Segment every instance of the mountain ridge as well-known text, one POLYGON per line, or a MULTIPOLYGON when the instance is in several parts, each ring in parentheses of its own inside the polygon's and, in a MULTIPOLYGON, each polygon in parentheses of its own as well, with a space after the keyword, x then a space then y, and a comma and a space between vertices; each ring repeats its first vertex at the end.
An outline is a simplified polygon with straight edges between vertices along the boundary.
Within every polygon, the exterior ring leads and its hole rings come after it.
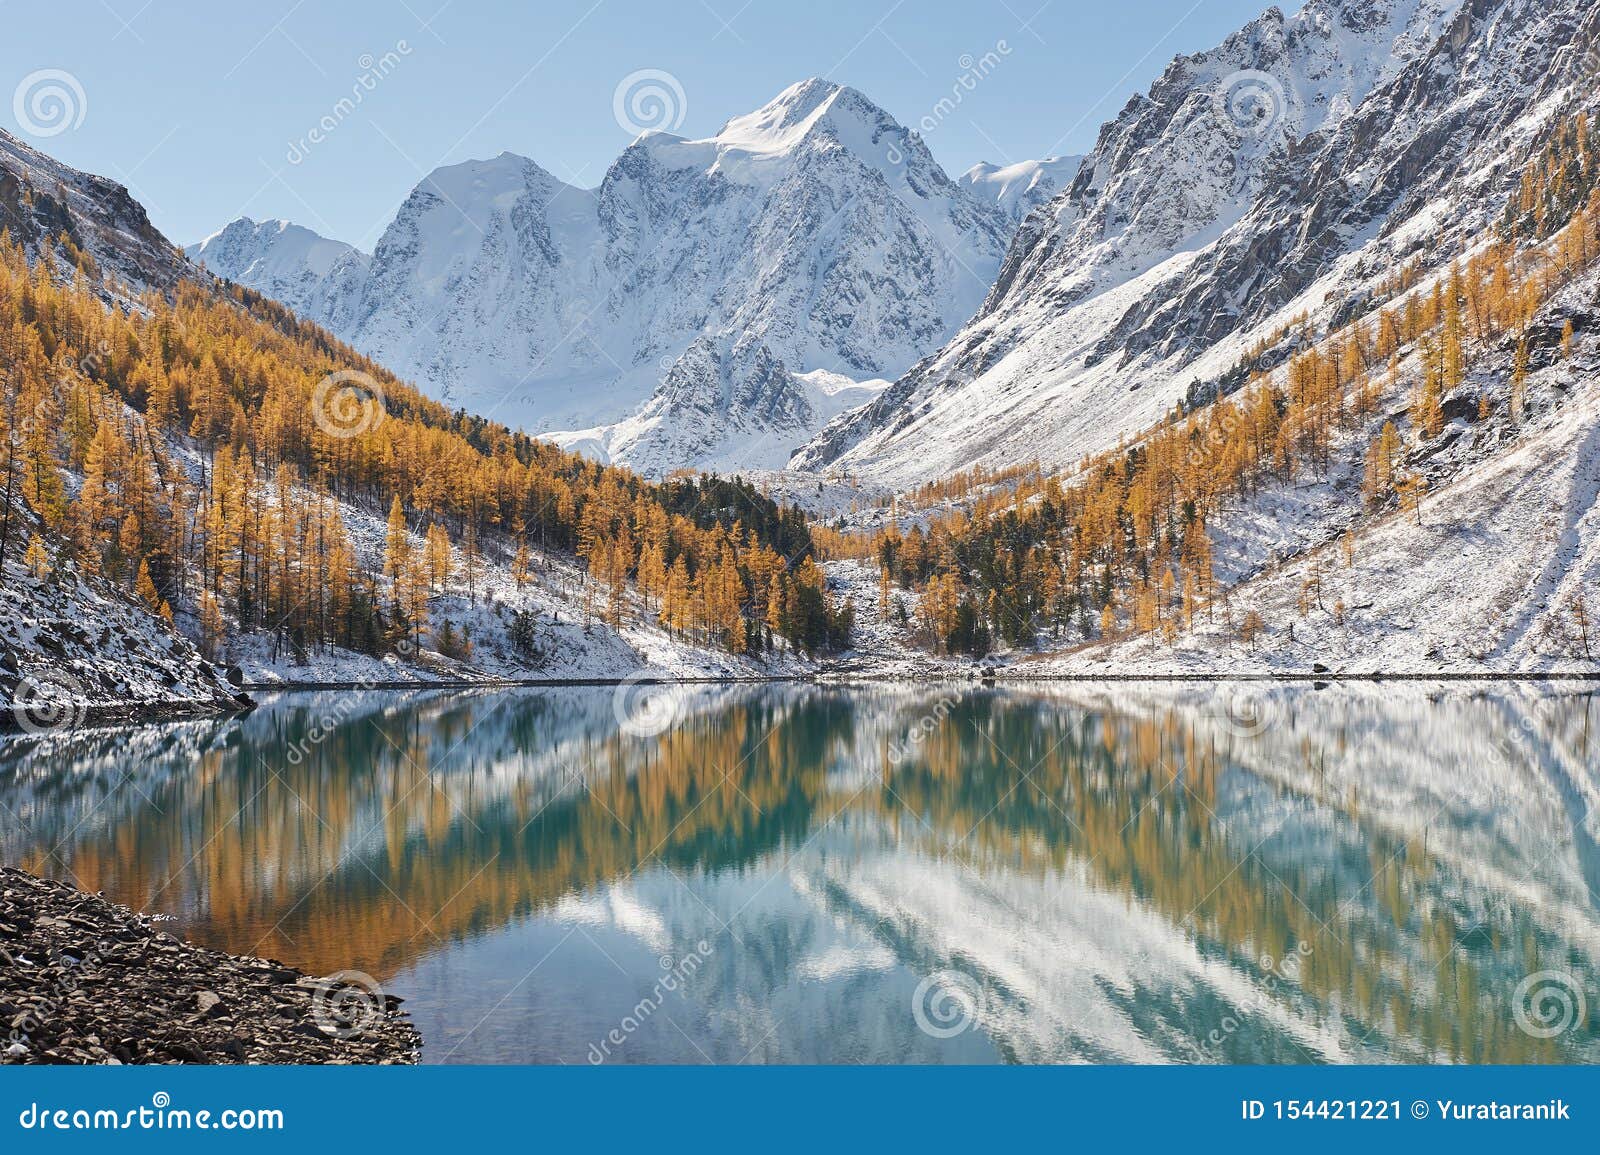
MULTIPOLYGON (((978 462, 1000 465, 1040 453, 1071 461, 1155 421, 1183 396, 1192 379, 1223 371, 1212 363, 1190 366, 1225 338, 1247 345, 1223 298, 1253 299, 1251 276, 1272 279, 1281 269, 1258 255, 1235 266, 1233 283, 1213 275, 1212 316, 1200 331, 1174 331, 1162 308, 1227 236, 1245 253, 1269 227, 1292 232, 1304 205, 1270 201, 1366 106, 1370 97, 1435 62, 1439 45, 1459 38, 1462 0, 1312 0, 1290 18, 1274 7, 1208 51, 1176 58, 1146 93, 1137 94, 1104 126, 1070 186, 1022 221, 982 308, 944 347, 907 373, 873 405, 834 424, 792 461, 798 469, 844 468, 887 481, 911 481, 978 462), (982 422, 974 415, 999 411, 1011 420, 982 422), (921 448, 931 442, 942 450, 932 461, 921 448)), ((1333 171, 1298 195, 1308 202, 1343 185, 1344 173, 1333 171)), ((1352 247, 1342 240, 1329 259, 1352 247)))

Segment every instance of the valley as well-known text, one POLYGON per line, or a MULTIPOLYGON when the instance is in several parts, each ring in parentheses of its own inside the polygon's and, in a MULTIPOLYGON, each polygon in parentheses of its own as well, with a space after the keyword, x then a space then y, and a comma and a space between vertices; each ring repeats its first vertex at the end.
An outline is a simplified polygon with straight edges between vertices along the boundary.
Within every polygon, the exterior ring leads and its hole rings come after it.
MULTIPOLYGON (((1600 4, 1593 0, 1152 0, 1134 7, 648 5, 274 6, 196 19, 156 5, 58 33, 58 14, 8 8, 4 22, 40 43, 0 132, 0 1024, 0 1064, 419 1064, 406 1087, 437 1089, 448 1065, 581 1068, 442 1095, 462 1133, 565 1138, 537 1123, 581 1114, 582 1066, 790 1064, 849 1070, 855 1099, 882 1065, 1050 1065, 1050 1124, 1116 1114, 1082 1068, 1138 1068, 1121 1111, 1260 1145, 1275 1097, 1324 1089, 1342 1112, 1380 1064, 1415 1083, 1374 1100, 1408 1143, 1472 1092, 1504 1098, 1521 1066, 1550 1120, 1600 1053, 1592 996, 1600 920, 1600 4), (1153 1065, 1234 1065, 1249 1082, 1200 1102, 1153 1065)), ((428 1102, 321 1094, 372 1143, 428 1102)), ((336 1134, 298 1099, 245 1108, 304 1137, 336 1134)), ((874 1108, 905 1146, 912 1113, 874 1108)), ((782 1107, 743 1094, 769 1131, 782 1107)))
POLYGON ((811 78, 700 141, 648 130, 587 190, 510 153, 438 169, 415 187, 370 254, 286 221, 237 220, 181 252, 158 234, 126 191, 2 136, 7 380, 7 669, 14 697, 45 683, 84 686, 68 715, 131 699, 154 708, 232 708, 241 687, 671 678, 1141 674, 1541 675, 1593 671, 1597 530, 1600 199, 1591 130, 1597 15, 1569 1, 1529 18, 1524 0, 1312 0, 1290 17, 1272 9, 1209 52, 1179 59, 1103 128, 1092 153, 944 173, 918 137, 855 89, 811 78), (77 615, 110 631, 95 645, 61 626, 77 615))

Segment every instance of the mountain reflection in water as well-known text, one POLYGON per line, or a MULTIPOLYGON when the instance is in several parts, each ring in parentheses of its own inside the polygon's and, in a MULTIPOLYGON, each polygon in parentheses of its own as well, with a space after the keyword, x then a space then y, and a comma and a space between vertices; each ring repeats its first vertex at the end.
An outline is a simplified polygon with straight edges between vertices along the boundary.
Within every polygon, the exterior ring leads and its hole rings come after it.
POLYGON ((72 732, 0 745, 0 859, 175 918, 175 930, 214 948, 272 956, 312 971, 365 970, 407 1001, 426 1040, 426 1062, 1097 1062, 1600 1062, 1600 875, 1596 701, 1588 687, 1070 686, 1030 689, 757 686, 673 689, 677 724, 657 736, 624 731, 609 688, 276 696, 249 718, 72 732))

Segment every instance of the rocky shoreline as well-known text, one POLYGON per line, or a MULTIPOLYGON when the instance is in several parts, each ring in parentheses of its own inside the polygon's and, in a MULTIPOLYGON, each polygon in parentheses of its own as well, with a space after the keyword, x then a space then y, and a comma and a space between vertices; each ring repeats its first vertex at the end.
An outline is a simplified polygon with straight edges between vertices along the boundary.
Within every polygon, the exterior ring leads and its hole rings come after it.
POLYGON ((15 739, 93 728, 209 718, 241 717, 257 709, 257 703, 242 691, 229 701, 128 701, 119 703, 50 705, 42 715, 37 705, 10 700, 0 684, 0 738, 15 739))
POLYGON ((369 976, 346 972, 325 978, 312 977, 272 960, 230 955, 184 942, 160 930, 154 919, 100 897, 8 867, 0 867, 0 1063, 394 1064, 418 1062, 422 1039, 393 995, 386 995, 369 976))

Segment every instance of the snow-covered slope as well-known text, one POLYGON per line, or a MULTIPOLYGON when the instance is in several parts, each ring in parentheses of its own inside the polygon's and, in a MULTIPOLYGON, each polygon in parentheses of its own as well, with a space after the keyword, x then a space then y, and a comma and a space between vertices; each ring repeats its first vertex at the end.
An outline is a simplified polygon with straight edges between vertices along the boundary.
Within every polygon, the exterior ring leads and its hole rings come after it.
POLYGON ((1046 203, 1064 188, 1070 186, 1084 159, 1082 155, 1068 155, 1035 160, 1029 160, 1003 166, 982 162, 974 166, 961 176, 960 183, 980 197, 990 199, 999 205, 1013 221, 1019 222, 1037 207, 1046 203))
POLYGON ((228 712, 249 706, 224 680, 221 669, 202 658, 194 644, 119 585, 84 570, 51 543, 30 511, 14 510, 19 523, 0 572, 0 732, 18 729, 35 735, 70 730, 82 723, 148 715, 228 712), (19 537, 40 542, 45 558, 38 568, 25 564, 19 537))
MULTIPOLYGON (((813 78, 701 141, 647 132, 624 151, 595 190, 576 189, 512 153, 442 168, 417 185, 368 258, 297 228, 237 222, 188 251, 218 274, 274 295, 452 404, 540 432, 572 432, 566 440, 602 447, 615 459, 651 467, 692 465, 739 449, 738 443, 764 439, 787 451, 812 436, 828 412, 798 403, 806 391, 780 374, 824 370, 859 380, 897 375, 948 337, 987 295, 1011 230, 1010 207, 948 178, 919 139, 854 90, 813 78), (716 385, 735 406, 711 429, 680 423, 685 394, 716 385)), ((763 462, 784 456, 760 449, 763 462)))
POLYGON ((661 476, 690 462, 703 469, 726 472, 781 468, 796 445, 843 412, 869 402, 888 383, 880 380, 861 382, 819 368, 803 375, 792 372, 764 343, 748 333, 732 341, 727 336, 697 338, 668 368, 655 394, 633 415, 613 425, 553 435, 553 439, 565 447, 604 461, 622 461, 646 475, 661 476))
MULTIPOLYGON (((1390 507, 1357 517, 1361 450, 1375 432, 1370 428, 1338 443, 1329 477, 1302 480, 1289 491, 1274 486, 1219 511, 1216 523, 1217 563, 1231 589, 1223 612, 1200 616, 1169 646, 1153 635, 1085 648, 1025 666, 1032 673, 1138 669, 1151 672, 1307 670, 1316 662, 1343 674, 1529 672, 1593 673, 1600 648, 1587 617, 1600 571, 1600 338, 1585 307, 1600 291, 1600 271, 1593 271, 1561 291, 1535 327, 1523 422, 1509 419, 1512 349, 1509 344, 1480 360, 1456 397, 1468 399, 1436 440, 1404 446, 1404 465, 1426 480, 1427 492, 1416 512, 1390 507), (1582 325, 1569 358, 1558 355, 1563 315, 1576 316, 1582 325), (1262 636, 1249 645, 1239 641, 1237 623, 1251 609, 1263 622, 1262 636), (1488 417, 1476 414, 1477 398, 1487 401, 1488 417), (1351 531, 1348 554, 1340 536, 1351 531)), ((1373 426, 1406 405, 1404 394, 1386 397, 1373 426)))
POLYGON ((1549 4, 1496 0, 1311 0, 1291 18, 1274 7, 1211 51, 1176 59, 1146 95, 1138 95, 1107 125, 1068 190, 1023 221, 984 307, 939 353, 919 364, 871 406, 838 422, 796 458, 797 465, 816 469, 834 463, 888 480, 923 479, 981 460, 997 463, 1036 457, 1068 463, 1156 420, 1196 381, 1222 375, 1247 347, 1249 327, 1290 306, 1327 312, 1419 245, 1422 237, 1402 231, 1407 221, 1426 222, 1428 240, 1444 237, 1446 221, 1483 212, 1482 183, 1506 149, 1506 132, 1578 71, 1570 40, 1594 6, 1573 0, 1549 4), (1315 285, 1355 252, 1340 284, 1315 285))

